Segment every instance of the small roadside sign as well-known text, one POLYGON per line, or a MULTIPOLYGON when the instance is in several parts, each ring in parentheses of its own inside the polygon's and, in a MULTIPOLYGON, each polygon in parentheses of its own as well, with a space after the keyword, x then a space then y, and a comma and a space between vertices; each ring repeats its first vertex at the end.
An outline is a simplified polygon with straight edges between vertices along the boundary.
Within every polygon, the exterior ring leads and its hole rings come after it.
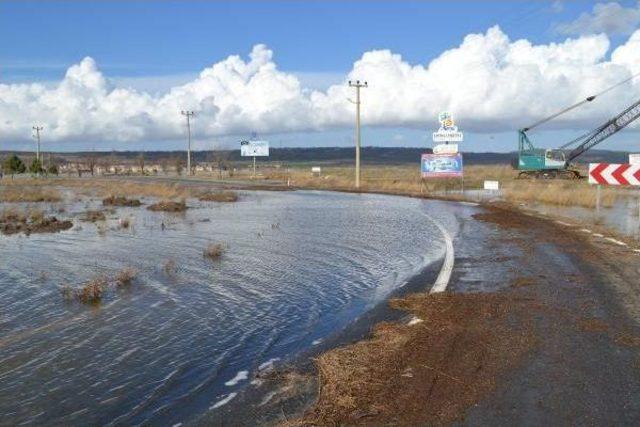
POLYGON ((630 153, 629 156, 629 164, 635 165, 640 164, 640 154, 634 154, 630 153))
POLYGON ((499 189, 499 181, 487 180, 485 180, 484 183, 484 189, 490 191, 498 191, 499 189))

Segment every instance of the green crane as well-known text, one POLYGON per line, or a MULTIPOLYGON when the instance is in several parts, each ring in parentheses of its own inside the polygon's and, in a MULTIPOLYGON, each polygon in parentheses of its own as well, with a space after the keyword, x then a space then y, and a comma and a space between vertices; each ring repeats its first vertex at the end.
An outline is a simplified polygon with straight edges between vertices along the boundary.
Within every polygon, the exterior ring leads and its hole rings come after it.
POLYGON ((536 127, 585 104, 593 101, 598 96, 638 76, 637 74, 596 95, 587 98, 575 104, 537 122, 527 127, 518 130, 518 155, 517 164, 512 165, 519 171, 518 178, 564 178, 573 179, 582 177, 572 162, 578 157, 595 146, 619 131, 640 117, 640 99, 617 115, 596 128, 566 143, 558 148, 548 149, 536 148, 528 137, 527 132, 536 127))

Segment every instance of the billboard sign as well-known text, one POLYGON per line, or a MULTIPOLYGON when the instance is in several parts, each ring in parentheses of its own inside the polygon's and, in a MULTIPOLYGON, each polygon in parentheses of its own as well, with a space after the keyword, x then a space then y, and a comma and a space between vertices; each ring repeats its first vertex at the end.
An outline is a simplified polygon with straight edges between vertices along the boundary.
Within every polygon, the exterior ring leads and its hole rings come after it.
POLYGON ((636 165, 636 164, 640 164, 640 154, 629 154, 629 164, 636 165))
POLYGON ((438 178, 459 177, 463 177, 463 161, 462 154, 458 153, 459 154, 423 154, 421 160, 421 172, 423 178, 438 178))
POLYGON ((241 156, 246 157, 258 157, 269 156, 269 145, 268 141, 245 141, 240 141, 241 149, 241 156))
POLYGON ((463 133, 458 130, 458 126, 456 126, 451 113, 446 111, 439 114, 438 119, 440 123, 440 127, 437 132, 432 133, 432 137, 434 142, 463 142, 463 133))
POLYGON ((457 154, 458 152, 458 144, 438 144, 433 147, 433 153, 436 154, 457 154))

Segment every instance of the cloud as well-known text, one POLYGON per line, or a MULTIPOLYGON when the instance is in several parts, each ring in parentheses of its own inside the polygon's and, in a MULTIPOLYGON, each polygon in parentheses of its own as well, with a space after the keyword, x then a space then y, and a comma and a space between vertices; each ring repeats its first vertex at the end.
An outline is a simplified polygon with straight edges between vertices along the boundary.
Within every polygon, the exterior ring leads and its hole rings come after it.
MULTIPOLYGON (((363 122, 366 126, 397 127, 431 130, 437 125, 436 115, 444 109, 451 110, 462 130, 487 133, 513 130, 536 121, 588 96, 640 72, 640 31, 633 34, 628 41, 611 52, 609 38, 603 34, 570 38, 560 43, 536 45, 524 39, 512 41, 497 25, 484 33, 467 35, 459 46, 444 52, 426 64, 410 64, 399 55, 388 50, 366 51, 339 83, 324 90, 304 87, 298 75, 279 70, 268 46, 256 45, 246 59, 233 55, 203 70, 195 77, 160 94, 153 94, 125 86, 104 76, 93 59, 88 57, 68 69, 64 78, 56 84, 0 84, 0 139, 14 141, 29 141, 31 126, 37 123, 45 126, 44 136, 49 141, 117 142, 122 149, 130 142, 179 140, 185 136, 185 122, 179 111, 186 109, 197 111, 192 128, 196 139, 213 140, 230 135, 249 135, 253 130, 261 134, 330 130, 351 127, 353 123, 353 105, 346 100, 354 94, 346 84, 347 79, 369 80, 369 87, 362 91, 363 122)), ((636 80, 606 99, 549 123, 549 129, 593 128, 604 118, 633 101, 640 85, 636 80)))
POLYGON ((566 23, 557 24, 554 29, 561 34, 570 35, 579 35, 600 33, 613 34, 620 34, 627 35, 632 33, 640 26, 640 2, 637 3, 635 7, 626 8, 616 2, 611 2, 607 3, 598 3, 594 5, 591 13, 582 13, 576 20, 566 23))

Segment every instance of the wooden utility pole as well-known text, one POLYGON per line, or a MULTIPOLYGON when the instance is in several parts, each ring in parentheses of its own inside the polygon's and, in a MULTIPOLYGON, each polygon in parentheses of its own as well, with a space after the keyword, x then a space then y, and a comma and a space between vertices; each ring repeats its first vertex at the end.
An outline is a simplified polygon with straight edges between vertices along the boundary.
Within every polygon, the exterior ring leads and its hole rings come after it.
POLYGON ((356 147, 355 156, 356 154, 355 165, 356 169, 355 174, 355 186, 358 190, 360 187, 360 155, 361 141, 360 118, 360 89, 368 87, 368 84, 365 80, 362 84, 359 79, 354 82, 353 83, 350 79, 348 83, 350 87, 356 87, 356 98, 355 102, 351 100, 350 101, 356 104, 356 120, 355 139, 356 147))
POLYGON ((42 126, 36 126, 38 125, 32 127, 32 129, 36 131, 37 147, 36 158, 39 162, 40 160, 40 149, 41 145, 40 138, 40 131, 44 129, 43 128, 42 126))
POLYGON ((187 160, 187 163, 188 175, 192 175, 191 162, 191 141, 190 122, 190 118, 194 116, 196 114, 192 111, 184 111, 184 110, 180 113, 185 116, 186 116, 188 136, 187 160))

